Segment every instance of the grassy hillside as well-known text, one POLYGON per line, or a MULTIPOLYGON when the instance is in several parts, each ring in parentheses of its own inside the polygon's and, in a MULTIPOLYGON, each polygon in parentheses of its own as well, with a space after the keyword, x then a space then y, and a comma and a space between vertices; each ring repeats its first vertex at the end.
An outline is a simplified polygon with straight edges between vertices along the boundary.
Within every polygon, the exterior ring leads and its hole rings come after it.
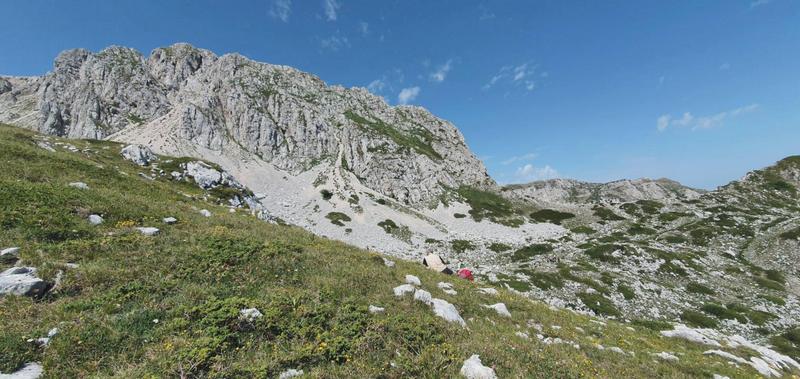
POLYGON ((749 367, 735 368, 722 359, 701 354, 707 347, 662 337, 647 328, 612 322, 602 325, 587 317, 551 308, 501 290, 497 296, 477 293, 479 285, 434 273, 415 263, 400 262, 387 268, 378 255, 314 236, 296 227, 266 224, 242 210, 232 213, 205 200, 203 190, 163 178, 151 180, 138 175, 145 170, 119 158, 120 145, 98 141, 67 141, 81 151, 72 152, 57 145, 54 153, 37 146, 38 135, 19 129, 0 126, 0 247, 20 246, 22 263, 39 268, 41 278, 52 281, 63 271, 60 285, 40 299, 10 296, 0 297, 0 372, 8 373, 31 361, 43 362, 46 377, 274 377, 288 368, 302 369, 311 377, 457 377, 463 361, 475 353, 501 377, 710 377, 714 374, 746 378, 757 375, 749 367), (467 329, 440 319, 424 303, 394 296, 391 289, 403 282, 406 273, 420 276, 423 288, 455 305, 467 323, 467 329), (265 316, 252 323, 238 320, 239 309, 257 307, 265 316), (53 326, 60 330, 45 349, 25 341, 45 335, 53 326), (482 305, 505 302, 513 317, 505 318, 482 305), (159 236, 145 237, 134 229, 141 225, 161 228, 159 236), (447 295, 435 286, 438 281, 451 281, 458 295, 447 295), (667 362, 651 355, 665 350, 681 358, 676 362, 667 362), (89 214, 101 214, 106 222, 94 227, 85 220, 89 214), (568 342, 548 344, 537 339, 536 333, 568 342), (621 347, 626 353, 597 349, 595 344, 621 347), (385 314, 369 314, 368 305, 386 307, 385 314), (67 186, 76 180, 89 184, 88 191, 67 186), (169 215, 178 218, 178 224, 166 225, 160 221, 169 215), (210 209, 212 217, 203 217, 197 210, 210 209), (530 341, 515 333, 528 333, 530 341))

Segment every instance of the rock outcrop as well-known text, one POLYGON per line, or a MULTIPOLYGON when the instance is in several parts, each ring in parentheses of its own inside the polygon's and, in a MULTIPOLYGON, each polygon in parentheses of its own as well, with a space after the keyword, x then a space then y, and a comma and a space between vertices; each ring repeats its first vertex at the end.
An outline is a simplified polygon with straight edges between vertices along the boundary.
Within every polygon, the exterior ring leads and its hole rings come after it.
POLYGON ((168 125, 172 137, 212 151, 240 148, 271 163, 280 169, 297 174, 323 162, 351 171, 365 186, 406 203, 417 203, 435 198, 448 187, 494 185, 483 165, 468 149, 460 132, 450 123, 434 116, 423 108, 411 106, 390 106, 381 98, 362 88, 347 89, 339 86, 329 86, 317 77, 288 67, 255 62, 237 54, 218 55, 186 44, 155 49, 148 57, 130 48, 112 46, 98 53, 80 49, 65 51, 56 58, 53 71, 39 78, 0 78, 0 121, 30 128, 49 134, 74 138, 107 138, 114 134, 152 125, 168 125))
POLYGON ((555 179, 531 182, 526 184, 510 185, 503 188, 503 194, 509 198, 541 204, 576 204, 599 203, 619 203, 643 200, 658 200, 662 201, 695 199, 706 191, 686 187, 677 182, 667 179, 658 179, 654 180, 642 178, 631 180, 627 179, 604 183, 591 183, 568 179, 555 179))

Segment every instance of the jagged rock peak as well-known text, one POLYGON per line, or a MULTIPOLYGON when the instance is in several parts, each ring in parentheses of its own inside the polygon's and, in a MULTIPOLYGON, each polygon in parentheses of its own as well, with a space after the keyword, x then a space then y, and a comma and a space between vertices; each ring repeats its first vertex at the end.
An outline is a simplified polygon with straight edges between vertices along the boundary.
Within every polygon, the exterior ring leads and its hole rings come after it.
POLYGON ((294 174, 305 172, 323 163, 342 169, 368 187, 406 203, 418 203, 436 198, 448 188, 468 185, 485 187, 494 185, 484 166, 468 148, 462 135, 454 125, 433 115, 422 107, 388 105, 384 99, 364 89, 329 86, 318 77, 289 67, 256 62, 238 54, 218 55, 183 43, 155 49, 147 58, 134 49, 112 46, 96 53, 83 49, 66 50, 56 58, 53 71, 39 78, 9 78, 0 83, 0 121, 34 129, 44 133, 73 138, 115 138, 126 142, 150 144, 157 139, 153 135, 169 135, 174 141, 217 152, 239 149, 294 174))

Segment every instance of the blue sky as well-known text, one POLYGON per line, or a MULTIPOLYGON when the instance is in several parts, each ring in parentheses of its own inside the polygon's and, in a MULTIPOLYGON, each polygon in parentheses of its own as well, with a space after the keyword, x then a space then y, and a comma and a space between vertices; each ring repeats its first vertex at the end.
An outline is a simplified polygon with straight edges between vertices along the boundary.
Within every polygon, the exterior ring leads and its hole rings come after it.
POLYGON ((597 181, 637 177, 669 177, 696 187, 713 188, 789 155, 800 154, 800 0, 615 1, 469 1, 275 0, 247 1, 0 1, 0 75, 41 75, 49 70, 58 51, 79 46, 96 51, 113 44, 131 46, 147 54, 153 48, 183 41, 220 53, 238 52, 260 61, 290 65, 317 75, 330 84, 368 87, 391 102, 421 105, 459 126, 472 149, 483 159, 495 179, 503 184, 558 176, 597 181))

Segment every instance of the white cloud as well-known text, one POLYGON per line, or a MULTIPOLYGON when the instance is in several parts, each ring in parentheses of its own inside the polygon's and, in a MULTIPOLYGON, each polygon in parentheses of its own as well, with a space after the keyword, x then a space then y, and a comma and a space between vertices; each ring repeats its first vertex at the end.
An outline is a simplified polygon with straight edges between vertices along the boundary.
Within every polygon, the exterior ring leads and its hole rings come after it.
POLYGON ((501 162, 503 165, 507 165, 511 164, 515 162, 524 161, 528 161, 534 159, 539 155, 535 153, 527 153, 525 154, 511 157, 501 162))
POLYGON ((413 87, 405 88, 400 91, 398 98, 398 102, 401 104, 407 104, 412 101, 416 99, 420 92, 420 88, 417 86, 413 87))
POLYGON ((381 93, 385 87, 386 89, 386 82, 382 79, 376 79, 371 82, 367 85, 367 89, 371 92, 375 94, 381 93))
POLYGON ((657 120, 657 128, 659 131, 663 131, 667 129, 670 123, 671 116, 669 115, 661 115, 657 120))
POLYGON ((764 5, 768 4, 773 0, 755 0, 750 3, 750 7, 751 9, 764 5))
POLYGON ((291 11, 291 0, 273 0, 269 12, 270 16, 280 19, 284 22, 288 22, 291 11))
POLYGON ((452 59, 449 59, 446 63, 442 65, 434 72, 430 74, 430 79, 435 82, 443 82, 446 78, 447 74, 448 74, 452 67, 452 59))
POLYGON ((528 182, 538 180, 546 180, 560 177, 557 171, 548 165, 541 167, 536 167, 531 164, 527 164, 517 168, 514 174, 515 180, 522 182, 528 182))
POLYGON ((731 66, 730 63, 724 62, 726 63, 721 64, 719 68, 721 70, 726 70, 730 69, 731 66))
POLYGON ((483 5, 480 5, 478 9, 481 11, 481 16, 480 14, 479 20, 482 21, 493 19, 497 16, 496 15, 483 5))
POLYGON ((337 13, 341 5, 337 0, 324 0, 324 9, 326 17, 328 21, 337 21, 337 13))
POLYGON ((359 24, 359 29, 362 35, 365 36, 369 35, 370 31, 369 30, 369 25, 367 22, 361 21, 359 24))
POLYGON ((320 44, 323 49, 327 49, 333 51, 337 51, 344 47, 350 47, 350 43, 347 37, 338 31, 333 35, 332 35, 327 38, 320 40, 320 44))
MULTIPOLYGON (((536 87, 536 81, 533 79, 536 72, 537 66, 525 63, 515 66, 503 66, 496 75, 492 76, 488 83, 482 87, 485 91, 502 81, 505 81, 515 86, 521 86, 528 91, 533 91, 536 87)), ((550 75, 546 72, 545 72, 538 76, 545 78, 550 75)))
POLYGON ((660 116, 657 120, 657 131, 663 131, 670 127, 691 127, 692 130, 701 129, 706 129, 721 126, 725 120, 758 110, 760 106, 757 104, 752 104, 741 107, 711 115, 707 116, 696 117, 689 112, 685 112, 680 118, 674 118, 668 114, 660 116))

